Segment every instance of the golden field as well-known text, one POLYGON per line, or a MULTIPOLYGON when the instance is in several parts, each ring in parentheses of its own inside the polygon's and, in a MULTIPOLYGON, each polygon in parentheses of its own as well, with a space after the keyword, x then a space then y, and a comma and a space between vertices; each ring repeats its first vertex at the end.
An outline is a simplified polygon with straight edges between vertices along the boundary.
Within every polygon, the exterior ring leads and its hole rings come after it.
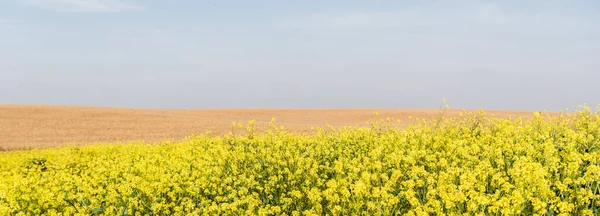
MULTIPOLYGON (((46 147, 53 147, 65 144, 79 144, 129 142, 148 142, 179 141, 193 133, 202 133, 209 131, 216 135, 223 135, 231 132, 231 122, 247 122, 251 120, 256 120, 258 130, 268 127, 268 122, 273 118, 277 118, 279 125, 285 125, 288 130, 300 133, 309 132, 311 127, 330 125, 337 127, 343 126, 366 125, 367 122, 377 120, 372 114, 377 110, 381 117, 387 117, 402 120, 407 123, 410 116, 423 119, 433 119, 439 114, 439 109, 215 109, 193 110, 145 109, 68 106, 27 105, 0 105, 0 151, 46 147)), ((531 112, 517 111, 488 111, 489 114, 501 117, 531 116, 531 112)), ((446 112, 446 116, 456 116, 461 110, 451 109, 446 112)))
MULTIPOLYGON (((437 119, 438 109, 428 118, 387 119, 386 111, 380 110, 378 116, 366 111, 362 120, 381 120, 359 127, 335 127, 303 129, 311 133, 298 133, 299 126, 295 129, 280 128, 281 122, 264 122, 267 127, 258 132, 256 123, 224 123, 218 136, 198 134, 181 141, 154 143, 105 144, 0 152, 0 215, 405 215, 600 215, 600 114, 586 106, 574 112, 564 113, 533 113, 528 117, 491 116, 485 112, 462 113, 452 110, 437 119)), ((105 134, 113 136, 128 134, 113 132, 105 134)), ((313 124, 329 121, 321 118, 313 124)), ((151 127, 146 125, 144 130, 151 131, 151 127)))

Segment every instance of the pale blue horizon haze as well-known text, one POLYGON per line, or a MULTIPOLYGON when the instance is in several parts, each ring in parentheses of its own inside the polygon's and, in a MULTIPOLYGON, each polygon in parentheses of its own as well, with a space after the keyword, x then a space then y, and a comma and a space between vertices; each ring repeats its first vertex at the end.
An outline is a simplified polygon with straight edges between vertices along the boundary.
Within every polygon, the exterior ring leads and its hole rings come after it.
POLYGON ((43 104, 154 108, 437 108, 445 97, 451 107, 473 109, 558 110, 584 104, 594 107, 600 103, 600 93, 597 86, 600 76, 600 1, 593 0, 581 1, 534 0, 530 1, 364 1, 352 0, 312 1, 224 1, 182 0, 178 1, 70 0, 0 0, 0 104, 43 104))

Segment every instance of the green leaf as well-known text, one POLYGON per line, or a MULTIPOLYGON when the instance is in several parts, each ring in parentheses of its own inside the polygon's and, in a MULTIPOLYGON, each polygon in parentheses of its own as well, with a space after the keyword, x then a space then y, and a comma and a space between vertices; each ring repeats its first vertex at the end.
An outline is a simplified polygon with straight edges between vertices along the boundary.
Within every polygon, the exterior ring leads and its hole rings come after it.
POLYGON ((104 213, 105 209, 102 207, 98 207, 93 209, 90 211, 90 214, 95 215, 99 215, 103 213, 104 213))

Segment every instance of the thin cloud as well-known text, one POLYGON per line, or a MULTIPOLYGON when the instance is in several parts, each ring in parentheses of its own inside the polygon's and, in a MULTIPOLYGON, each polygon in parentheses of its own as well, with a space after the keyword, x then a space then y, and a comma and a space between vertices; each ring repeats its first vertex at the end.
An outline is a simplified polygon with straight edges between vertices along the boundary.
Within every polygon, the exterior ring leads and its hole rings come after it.
POLYGON ((479 5, 475 7, 474 12, 476 20, 485 24, 506 24, 510 22, 511 20, 508 14, 503 11, 501 7, 500 7, 496 4, 488 3, 490 4, 479 5))
POLYGON ((0 18, 0 24, 5 24, 9 25, 11 24, 15 24, 19 21, 15 20, 7 19, 0 18))
POLYGON ((283 22, 279 25, 281 27, 295 29, 362 29, 366 28, 371 29, 380 29, 401 27, 437 25, 439 22, 433 19, 415 19, 416 14, 412 11, 395 11, 393 12, 365 12, 341 14, 313 14, 295 19, 290 19, 283 22))
POLYGON ((20 22, 16 20, 6 19, 0 18, 0 28, 13 28, 17 26, 17 23, 20 22))
POLYGON ((401 10, 383 11, 349 12, 314 14, 310 14, 285 20, 279 24, 280 27, 291 29, 318 29, 316 30, 329 29, 345 30, 354 29, 388 29, 392 28, 399 29, 410 29, 419 28, 438 27, 446 25, 450 23, 476 23, 489 25, 490 24, 508 24, 511 20, 510 15, 506 13, 496 4, 489 3, 470 5, 462 5, 465 7, 460 7, 456 4, 437 3, 423 3, 414 7, 401 10))
POLYGON ((135 10, 141 10, 146 9, 139 5, 132 3, 126 2, 123 0, 20 0, 25 4, 31 6, 49 10, 64 12, 73 12, 96 13, 111 13, 135 10))

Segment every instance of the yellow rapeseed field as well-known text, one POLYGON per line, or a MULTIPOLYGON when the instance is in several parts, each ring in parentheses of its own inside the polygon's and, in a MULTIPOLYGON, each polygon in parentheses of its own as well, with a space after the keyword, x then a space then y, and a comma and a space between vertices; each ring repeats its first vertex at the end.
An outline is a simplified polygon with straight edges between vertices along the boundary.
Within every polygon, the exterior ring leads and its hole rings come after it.
POLYGON ((537 112, 532 118, 490 118, 484 112, 469 113, 453 118, 441 118, 435 121, 414 119, 415 123, 405 128, 397 128, 394 120, 387 119, 373 123, 371 127, 317 128, 317 133, 303 135, 289 132, 275 124, 265 133, 254 133, 252 121, 246 125, 234 124, 230 136, 195 135, 182 142, 154 144, 114 144, 5 152, 0 152, 0 215, 404 215, 596 215, 600 215, 600 113, 584 106, 577 110, 552 116, 537 112))

